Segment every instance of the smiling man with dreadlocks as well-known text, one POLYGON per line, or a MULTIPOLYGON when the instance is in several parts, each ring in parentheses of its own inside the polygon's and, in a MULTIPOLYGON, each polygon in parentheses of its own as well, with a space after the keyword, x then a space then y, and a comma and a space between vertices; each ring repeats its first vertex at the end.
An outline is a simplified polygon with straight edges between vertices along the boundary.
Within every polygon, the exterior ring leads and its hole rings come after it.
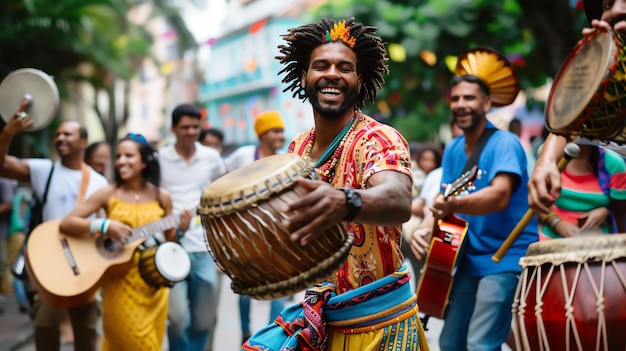
POLYGON ((283 81, 295 95, 304 101, 308 99, 313 109, 315 127, 293 138, 287 150, 314 162, 318 180, 299 179, 297 183, 309 192, 303 197, 285 205, 283 209, 286 217, 283 223, 291 232, 291 240, 305 246, 327 228, 344 221, 354 237, 354 243, 344 265, 325 281, 306 290, 304 302, 288 308, 269 326, 258 332, 242 346, 242 350, 419 350, 419 343, 426 343, 417 314, 416 298, 409 285, 409 276, 400 250, 401 226, 410 216, 411 192, 411 166, 407 142, 397 131, 363 114, 360 109, 367 102, 373 102, 384 81, 383 75, 388 73, 386 52, 382 38, 375 36, 376 28, 356 23, 353 18, 339 21, 324 19, 317 23, 291 29, 283 38, 289 44, 278 46, 282 55, 276 58, 286 66, 280 73, 286 73, 283 81))

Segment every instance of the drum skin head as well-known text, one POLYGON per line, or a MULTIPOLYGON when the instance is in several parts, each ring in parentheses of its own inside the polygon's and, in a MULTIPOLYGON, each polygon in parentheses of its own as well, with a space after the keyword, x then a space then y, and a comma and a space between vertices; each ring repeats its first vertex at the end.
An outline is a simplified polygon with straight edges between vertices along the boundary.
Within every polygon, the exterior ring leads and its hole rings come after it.
MULTIPOLYGON (((590 102, 594 100, 596 95, 603 96, 602 83, 611 74, 610 67, 616 61, 615 56, 617 48, 613 43, 612 36, 608 32, 599 30, 594 33, 583 38, 570 53, 558 72, 551 90, 546 107, 546 121, 549 129, 556 132, 568 129, 578 129, 572 126, 585 110, 590 102)), ((576 134, 576 130, 571 130, 572 134, 576 134)))
POLYGON ((587 235, 544 241, 532 243, 528 248, 527 255, 521 258, 519 263, 523 267, 534 266, 538 266, 549 263, 554 264, 561 264, 565 262, 585 262, 590 259, 609 261, 626 256, 626 234, 614 234, 610 235, 587 235))
POLYGON ((188 255, 184 248, 179 244, 172 242, 167 242, 160 244, 155 255, 155 261, 161 275, 166 279, 172 282, 178 282, 184 280, 188 275, 190 271, 190 260, 188 255))
POLYGON ((32 104, 27 112, 33 120, 33 124, 26 129, 26 131, 34 131, 39 130, 45 127, 53 120, 57 113, 59 108, 59 93, 56 85, 51 77, 45 73, 39 70, 31 68, 23 68, 11 72, 0 84, 0 113, 3 120, 7 122, 12 118, 22 102, 26 94, 32 96, 32 104))
POLYGON ((239 209, 245 208, 262 199, 266 199, 275 194, 279 193, 295 183, 295 178, 308 176, 313 171, 313 164, 295 154, 285 153, 262 158, 250 164, 232 171, 214 181, 205 188, 198 210, 199 215, 219 216, 219 215, 232 213, 239 209))

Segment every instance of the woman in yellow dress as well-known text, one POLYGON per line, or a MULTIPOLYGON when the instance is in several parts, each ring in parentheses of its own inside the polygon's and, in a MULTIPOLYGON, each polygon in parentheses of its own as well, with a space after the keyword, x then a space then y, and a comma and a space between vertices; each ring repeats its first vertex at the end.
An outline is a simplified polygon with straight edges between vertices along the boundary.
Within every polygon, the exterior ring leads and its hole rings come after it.
MULTIPOLYGON (((132 234, 132 228, 153 222, 172 213, 172 202, 170 194, 159 186, 160 171, 155 152, 142 135, 129 134, 118 142, 115 164, 115 183, 97 192, 84 203, 69 214, 60 224, 60 230, 65 233, 75 235, 107 236, 112 239, 121 242, 132 234), (102 208, 106 210, 107 218, 90 219, 89 216, 102 208)), ((143 280, 138 270, 139 252, 134 251, 129 269, 118 271, 107 271, 102 282, 103 296, 103 327, 104 337, 101 350, 161 350, 166 324, 167 312, 168 288, 151 286, 143 280)), ((176 232, 173 228, 164 232, 167 241, 177 241, 176 232)))

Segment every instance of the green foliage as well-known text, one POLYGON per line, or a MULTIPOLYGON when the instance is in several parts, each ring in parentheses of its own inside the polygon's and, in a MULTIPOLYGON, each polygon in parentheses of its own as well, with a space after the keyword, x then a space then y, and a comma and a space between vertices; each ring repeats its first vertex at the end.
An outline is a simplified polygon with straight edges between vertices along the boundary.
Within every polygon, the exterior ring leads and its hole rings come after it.
MULTIPOLYGON (((127 15, 134 4, 146 1, 118 0, 1 0, 0 6, 0 79, 15 69, 23 67, 37 68, 54 77, 63 98, 71 100, 73 97, 66 95, 65 83, 72 81, 82 81, 91 84, 96 92, 104 92, 108 99, 106 103, 107 109, 103 110, 97 105, 92 106, 104 129, 107 141, 113 143, 117 137, 117 130, 127 119, 127 108, 117 107, 128 103, 127 95, 123 100, 115 97, 116 82, 122 81, 127 84, 145 59, 151 57, 152 38, 144 27, 131 22, 127 15), (116 111, 125 110, 123 117, 116 115, 116 111)), ((185 50, 196 46, 193 38, 169 1, 163 0, 153 0, 156 11, 162 14, 179 34, 181 49, 185 50)))

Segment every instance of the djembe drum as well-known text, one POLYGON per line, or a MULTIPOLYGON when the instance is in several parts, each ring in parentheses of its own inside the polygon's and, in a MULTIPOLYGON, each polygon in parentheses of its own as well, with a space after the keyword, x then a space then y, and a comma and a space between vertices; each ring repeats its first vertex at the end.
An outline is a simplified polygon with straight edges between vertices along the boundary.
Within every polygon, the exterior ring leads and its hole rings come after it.
POLYGON ((578 136, 594 140, 626 142, 626 57, 624 52, 622 39, 615 33, 604 30, 596 29, 593 33, 582 38, 570 53, 558 72, 548 98, 546 109, 546 124, 549 130, 554 133, 567 136, 578 136))
POLYGON ((156 287, 172 287, 177 282, 183 281, 189 274, 191 266, 189 255, 181 245, 174 242, 169 241, 140 250, 140 257, 138 267, 139 272, 144 281, 150 285, 156 287))
POLYGON ((626 350, 626 333, 624 327, 626 320, 626 234, 587 236, 547 241, 531 244, 525 257, 520 258, 520 264, 523 268, 513 305, 513 326, 518 350, 533 351, 540 350, 595 351, 626 350))
POLYGON ((301 197, 307 192, 296 184, 296 179, 310 177, 314 165, 293 154, 281 154, 264 158, 229 173, 218 179, 205 188, 197 213, 201 216, 210 252, 217 264, 232 279, 231 288, 235 293, 248 295, 257 299, 271 299, 291 295, 329 276, 343 264, 354 241, 352 234, 347 232, 345 223, 334 225, 326 230, 305 246, 292 242, 289 238, 290 232, 280 223, 286 216, 280 210, 281 206, 301 197))

